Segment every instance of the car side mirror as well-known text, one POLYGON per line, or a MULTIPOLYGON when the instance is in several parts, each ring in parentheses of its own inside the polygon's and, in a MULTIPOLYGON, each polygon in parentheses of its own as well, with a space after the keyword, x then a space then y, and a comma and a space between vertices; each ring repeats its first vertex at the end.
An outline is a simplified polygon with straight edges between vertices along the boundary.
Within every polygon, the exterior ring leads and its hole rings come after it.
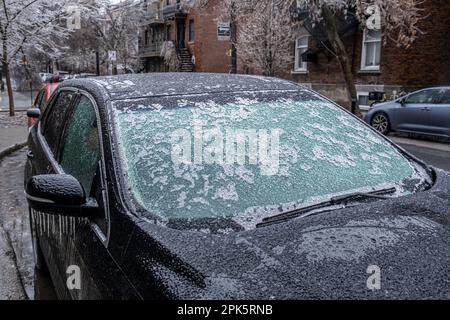
POLYGON ((406 104, 406 98, 403 98, 399 100, 399 103, 402 105, 400 106, 405 106, 406 104))
POLYGON ((26 185, 26 197, 29 204, 32 209, 37 211, 55 215, 75 217, 87 217, 92 218, 97 216, 99 212, 99 207, 95 200, 86 198, 85 190, 77 179, 70 175, 56 174, 40 175, 31 178, 26 185))
POLYGON ((37 119, 39 119, 41 113, 39 108, 31 108, 27 110, 27 117, 37 119))

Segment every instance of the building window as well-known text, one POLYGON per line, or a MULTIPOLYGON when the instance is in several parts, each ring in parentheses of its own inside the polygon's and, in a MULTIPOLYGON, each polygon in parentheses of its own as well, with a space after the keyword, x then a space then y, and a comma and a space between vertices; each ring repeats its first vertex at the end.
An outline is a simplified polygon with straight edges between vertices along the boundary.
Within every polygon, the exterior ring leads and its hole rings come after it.
POLYGON ((147 30, 145 30, 144 41, 144 46, 148 46, 149 35, 149 31, 147 30))
POLYGON ((195 41, 195 27, 194 20, 189 20, 189 41, 191 42, 195 41))
POLYGON ((363 41, 362 57, 361 66, 362 70, 380 70, 381 45, 381 30, 370 30, 366 29, 364 32, 363 41))
POLYGON ((361 110, 365 110, 365 111, 369 110, 372 103, 370 100, 369 96, 369 92, 358 92, 358 103, 361 110))
POLYGON ((167 41, 171 41, 172 39, 172 30, 171 25, 167 25, 166 32, 166 37, 167 41))
POLYGON ((302 56, 308 49, 309 36, 302 36, 296 40, 295 61, 295 66, 294 71, 299 72, 306 72, 307 70, 307 63, 303 58, 302 56))

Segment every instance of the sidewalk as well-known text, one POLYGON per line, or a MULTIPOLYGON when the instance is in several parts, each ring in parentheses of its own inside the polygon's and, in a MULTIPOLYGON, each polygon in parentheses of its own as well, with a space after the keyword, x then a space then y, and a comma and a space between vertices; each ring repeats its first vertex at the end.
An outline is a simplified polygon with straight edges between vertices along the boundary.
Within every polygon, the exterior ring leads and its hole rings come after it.
MULTIPOLYGON (((0 300, 18 300, 26 299, 27 295, 24 291, 23 284, 25 284, 25 288, 30 287, 28 283, 30 278, 30 265, 29 261, 32 254, 29 243, 30 243, 29 228, 23 220, 27 217, 23 208, 24 201, 23 196, 23 165, 25 157, 26 149, 16 151, 13 155, 0 160, 0 300), (23 274, 27 276, 24 280, 23 274)), ((0 113, 0 152, 9 147, 26 141, 28 134, 28 130, 26 124, 26 116, 23 114, 19 114, 15 117, 9 117, 8 113, 0 113)))
POLYGON ((21 143, 26 141, 28 136, 27 121, 26 115, 22 114, 18 114, 14 117, 9 117, 8 113, 0 113, 0 151, 6 148, 16 144, 21 143))
POLYGON ((3 229, 0 226, 0 300, 22 300, 26 299, 26 298, 19 276, 17 271, 17 267, 14 258, 14 253, 11 247, 8 242, 7 236, 3 229))

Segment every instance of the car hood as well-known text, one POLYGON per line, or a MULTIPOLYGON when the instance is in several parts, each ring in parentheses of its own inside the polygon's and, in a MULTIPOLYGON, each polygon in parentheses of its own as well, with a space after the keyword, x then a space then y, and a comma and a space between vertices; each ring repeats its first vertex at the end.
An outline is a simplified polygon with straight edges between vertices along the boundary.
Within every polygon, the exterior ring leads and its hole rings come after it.
POLYGON ((373 105, 371 109, 374 109, 384 107, 391 107, 396 105, 398 103, 395 101, 386 101, 388 102, 377 103, 373 105))
POLYGON ((450 174, 442 171, 437 171, 437 182, 431 190, 400 198, 370 203, 268 226, 249 231, 220 235, 175 230, 141 222, 139 226, 143 233, 136 232, 132 242, 140 245, 139 255, 147 276, 151 274, 151 281, 158 279, 163 285, 163 297, 191 299, 387 299, 450 298, 450 277, 447 272, 450 261, 450 174), (150 253, 142 253, 142 246, 153 247, 150 253))

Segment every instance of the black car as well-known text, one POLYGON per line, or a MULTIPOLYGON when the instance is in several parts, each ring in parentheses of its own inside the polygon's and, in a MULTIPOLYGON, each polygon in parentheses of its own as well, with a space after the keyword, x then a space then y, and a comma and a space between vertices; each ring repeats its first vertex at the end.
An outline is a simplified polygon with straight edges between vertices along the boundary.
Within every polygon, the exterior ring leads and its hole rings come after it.
POLYGON ((167 74, 129 75, 65 81, 53 96, 38 125, 33 127, 30 134, 25 186, 29 206, 37 267, 49 270, 58 297, 65 299, 354 299, 450 298, 450 177, 449 173, 429 167, 400 148, 348 112, 310 90, 282 80, 251 76, 185 73, 167 74), (78 288, 73 277, 78 269, 80 278, 78 288))

